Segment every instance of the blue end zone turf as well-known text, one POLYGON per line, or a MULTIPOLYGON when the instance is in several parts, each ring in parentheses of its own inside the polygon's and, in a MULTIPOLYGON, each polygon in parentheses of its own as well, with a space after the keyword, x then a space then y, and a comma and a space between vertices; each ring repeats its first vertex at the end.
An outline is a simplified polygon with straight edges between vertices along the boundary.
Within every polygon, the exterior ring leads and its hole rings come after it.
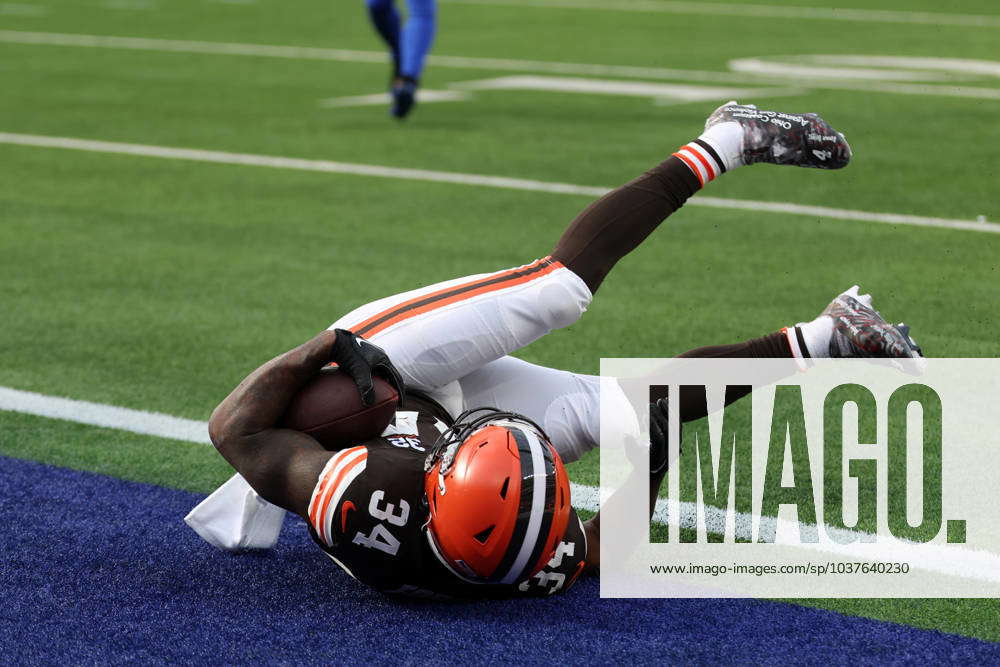
POLYGON ((954 661, 983 664, 1000 662, 1000 645, 784 604, 747 600, 600 600, 596 580, 583 580, 568 594, 544 600, 450 604, 390 599, 366 590, 336 568, 310 541, 300 520, 289 522, 278 547, 270 553, 235 556, 222 553, 202 542, 180 519, 201 497, 195 494, 0 457, 0 589, 2 596, 0 643, 3 663, 119 663, 124 661, 228 664, 248 662, 320 663, 533 662, 641 663, 666 661, 690 663, 779 662, 808 663, 954 661))

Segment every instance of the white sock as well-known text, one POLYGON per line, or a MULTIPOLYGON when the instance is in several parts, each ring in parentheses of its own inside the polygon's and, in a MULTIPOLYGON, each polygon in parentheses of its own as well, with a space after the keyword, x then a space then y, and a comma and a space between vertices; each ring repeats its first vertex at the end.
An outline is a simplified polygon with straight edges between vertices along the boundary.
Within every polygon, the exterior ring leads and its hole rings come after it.
POLYGON ((833 319, 828 316, 821 316, 808 323, 799 323, 796 326, 802 334, 806 346, 811 357, 816 358, 825 358, 829 356, 829 348, 834 326, 833 319))
MULTIPOLYGON (((796 358, 824 358, 829 357, 829 348, 834 329, 834 323, 833 318, 827 315, 821 315, 811 322, 799 323, 794 327, 784 329, 793 353, 796 358)), ((866 293, 862 294, 858 285, 854 285, 836 298, 848 297, 857 301, 869 308, 873 308, 872 296, 866 293)))
POLYGON ((727 171, 743 166, 742 150, 743 138, 743 130, 741 125, 735 121, 715 124, 698 137, 699 139, 709 144, 716 152, 722 160, 727 171))
POLYGON ((787 327, 783 329, 794 357, 798 359, 809 358, 825 358, 829 356, 829 346, 833 331, 833 319, 828 316, 822 315, 807 323, 799 323, 793 327, 787 327))

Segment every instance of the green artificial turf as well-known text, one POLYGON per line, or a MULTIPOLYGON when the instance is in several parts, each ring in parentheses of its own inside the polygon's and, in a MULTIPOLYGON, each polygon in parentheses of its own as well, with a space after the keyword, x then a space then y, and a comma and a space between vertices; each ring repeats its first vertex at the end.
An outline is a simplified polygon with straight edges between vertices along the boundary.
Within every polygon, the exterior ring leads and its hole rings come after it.
MULTIPOLYGON (((203 420, 237 381, 258 364, 308 338, 345 312, 373 299, 440 280, 518 265, 546 254, 588 197, 0 145, 0 385, 203 420)), ((383 63, 14 44, 0 36, 0 131, 475 173, 612 187, 630 179, 696 135, 716 101, 657 106, 649 98, 484 90, 467 102, 422 105, 405 124, 390 122, 383 107, 323 107, 323 99, 380 92, 388 74, 383 63)), ((682 210, 614 270, 581 322, 518 353, 531 362, 596 373, 600 357, 671 356, 697 346, 745 340, 815 316, 836 293, 858 282, 888 318, 907 321, 929 357, 996 357, 1000 351, 995 332, 1000 235, 692 206, 682 210)), ((683 69, 725 74, 732 58, 837 54, 921 56, 999 60, 995 28, 526 7, 442 2, 438 55, 683 69)), ((763 106, 799 111, 818 110, 849 137, 855 152, 854 164, 839 173, 757 166, 719 179, 705 195, 963 219, 1000 219, 996 190, 1000 100, 833 89, 817 85, 752 99, 763 106)), ((46 0, 41 15, 3 13, 0 30, 128 36, 380 51, 360 4, 317 2, 234 4, 173 0, 148 10, 115 8, 106 3, 46 0)), ((230 473, 211 447, 0 412, 0 453, 207 493, 230 473)), ((997 607, 991 600, 825 600, 811 605, 1000 641, 997 607)), ((430 88, 533 71, 431 65, 424 82, 430 88)), ((938 12, 938 2, 853 1, 841 7, 938 12)), ((597 484, 598 458, 594 452, 569 468, 575 482, 597 484)), ((749 88, 790 87, 727 75, 733 82, 704 85, 749 88)), ((969 0, 951 12, 995 14, 993 2, 969 0)), ((997 78, 977 77, 950 83, 996 90, 997 78)), ((822 0, 780 0, 769 4, 824 6, 822 0)), ((697 77, 655 80, 698 85, 697 77)))

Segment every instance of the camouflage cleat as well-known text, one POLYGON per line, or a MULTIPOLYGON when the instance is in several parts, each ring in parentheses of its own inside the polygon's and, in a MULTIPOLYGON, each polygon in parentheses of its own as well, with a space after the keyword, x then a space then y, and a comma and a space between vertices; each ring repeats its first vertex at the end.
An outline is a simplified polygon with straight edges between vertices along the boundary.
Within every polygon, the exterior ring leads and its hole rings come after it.
POLYGON ((796 114, 759 110, 753 105, 741 105, 733 101, 716 109, 706 122, 705 130, 722 123, 737 122, 743 130, 741 152, 742 163, 746 165, 762 162, 775 164, 826 169, 839 169, 848 165, 852 155, 850 146, 842 133, 836 131, 816 113, 796 114))
POLYGON ((829 346, 829 356, 833 358, 856 357, 905 358, 922 358, 921 349, 909 335, 910 327, 905 324, 894 325, 887 323, 871 305, 871 296, 858 294, 858 287, 854 286, 834 299, 822 314, 833 319, 833 331, 829 346))

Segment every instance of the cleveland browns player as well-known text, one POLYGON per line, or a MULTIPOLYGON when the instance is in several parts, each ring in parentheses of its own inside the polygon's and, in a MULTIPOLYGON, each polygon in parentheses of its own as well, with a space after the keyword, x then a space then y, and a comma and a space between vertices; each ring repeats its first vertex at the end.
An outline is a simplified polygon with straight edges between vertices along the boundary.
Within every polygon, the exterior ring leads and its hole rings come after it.
MULTIPOLYGON (((615 381, 530 364, 509 355, 551 331, 574 323, 584 311, 612 267, 703 186, 725 173, 757 162, 830 169, 846 167, 852 153, 845 138, 817 115, 770 112, 731 102, 712 113, 702 134, 650 171, 594 202, 569 225, 549 256, 516 268, 456 279, 381 299, 345 315, 315 338, 257 368, 214 410, 209 426, 212 442, 239 474, 195 509, 187 520, 203 537, 220 547, 268 546, 277 532, 263 528, 265 515, 280 527, 283 508, 305 518, 314 541, 347 573, 380 591, 428 596, 467 597, 547 595, 567 589, 584 570, 598 570, 600 514, 584 524, 573 510, 565 465, 599 443, 599 393, 622 402, 620 427, 639 433, 638 421, 615 381), (306 434, 277 426, 288 404, 302 386, 331 361, 353 377, 365 402, 371 399, 373 372, 392 380, 406 396, 394 420, 381 436, 333 453, 306 434)), ((839 295, 819 317, 746 342, 695 349, 682 357, 727 357, 920 356, 905 326, 886 323, 856 287, 839 295)), ((658 489, 664 470, 666 402, 654 396, 650 408, 652 491, 658 489)), ((705 416, 704 397, 679 396, 682 422, 705 416)))

